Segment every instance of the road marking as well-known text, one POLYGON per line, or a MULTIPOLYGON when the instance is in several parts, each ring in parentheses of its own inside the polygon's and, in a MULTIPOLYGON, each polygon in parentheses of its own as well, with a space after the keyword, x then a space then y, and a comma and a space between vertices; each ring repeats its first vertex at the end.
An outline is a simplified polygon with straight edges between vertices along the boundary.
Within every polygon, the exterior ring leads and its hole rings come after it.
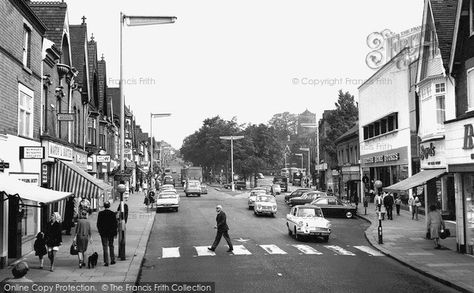
POLYGON ((214 256, 216 255, 214 251, 212 251, 208 250, 208 246, 195 246, 196 251, 199 257, 200 256, 214 256))
POLYGON ((250 255, 253 254, 242 245, 234 245, 233 248, 233 254, 236 255, 250 255))
POLYGON ((433 253, 425 252, 415 252, 411 253, 406 253, 407 255, 412 256, 425 256, 434 255, 433 253))
POLYGON ((262 248, 268 253, 271 254, 288 254, 277 246, 273 245, 258 245, 262 248))
POLYGON ((300 251, 305 254, 312 254, 321 255, 323 254, 310 246, 306 245, 302 245, 296 244, 298 245, 291 245, 296 248, 300 251))
POLYGON ((171 247, 167 248, 163 247, 162 250, 162 258, 176 258, 180 257, 179 247, 171 247))
POLYGON ((344 255, 355 256, 355 254, 341 247, 333 245, 325 245, 324 247, 334 252, 335 252, 340 255, 344 255))
POLYGON ((355 248, 360 250, 372 256, 384 256, 384 254, 380 253, 380 252, 367 246, 354 246, 355 248))

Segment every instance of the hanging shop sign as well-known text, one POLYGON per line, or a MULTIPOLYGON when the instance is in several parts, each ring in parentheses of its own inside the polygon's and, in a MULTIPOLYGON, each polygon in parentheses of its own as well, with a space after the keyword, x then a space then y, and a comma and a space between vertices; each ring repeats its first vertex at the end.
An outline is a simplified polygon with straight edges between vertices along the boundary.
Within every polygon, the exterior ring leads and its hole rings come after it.
POLYGON ((20 159, 44 159, 45 157, 45 150, 43 146, 20 146, 19 155, 20 155, 20 159))
POLYGON ((97 163, 110 163, 111 161, 111 156, 109 155, 97 155, 96 158, 97 163))
POLYGON ((57 116, 57 120, 60 121, 74 121, 75 119, 75 113, 58 113, 57 116))

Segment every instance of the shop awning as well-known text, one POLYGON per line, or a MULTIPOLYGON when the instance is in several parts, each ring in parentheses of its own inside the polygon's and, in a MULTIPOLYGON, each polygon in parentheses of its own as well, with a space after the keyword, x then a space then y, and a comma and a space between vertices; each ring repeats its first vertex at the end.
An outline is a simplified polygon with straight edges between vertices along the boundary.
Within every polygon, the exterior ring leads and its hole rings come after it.
POLYGON ((36 185, 23 182, 22 181, 10 176, 0 172, 0 193, 4 193, 8 196, 13 196, 18 195, 21 199, 26 200, 30 200, 36 202, 45 204, 58 201, 68 197, 73 194, 70 192, 62 192, 44 188, 40 187, 36 185))
POLYGON ((98 198, 100 194, 112 189, 112 186, 92 176, 75 164, 68 162, 57 160, 55 165, 53 166, 51 178, 51 185, 53 189, 61 191, 67 191, 72 193, 77 197, 82 197, 83 195, 87 198, 98 198))
POLYGON ((383 188, 384 191, 403 191, 408 190, 414 187, 425 184, 428 181, 432 179, 442 175, 446 173, 446 169, 433 169, 431 170, 424 170, 404 180, 390 186, 383 188))

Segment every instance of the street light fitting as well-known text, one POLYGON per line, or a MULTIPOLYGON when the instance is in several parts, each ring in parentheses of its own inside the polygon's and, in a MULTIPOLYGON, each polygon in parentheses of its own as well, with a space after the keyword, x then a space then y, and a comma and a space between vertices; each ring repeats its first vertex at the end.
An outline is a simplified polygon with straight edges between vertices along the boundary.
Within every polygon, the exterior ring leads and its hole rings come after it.
POLYGON ((177 19, 177 17, 173 16, 133 16, 123 15, 124 24, 125 23, 129 26, 143 26, 148 25, 165 24, 169 24, 174 23, 177 19))
POLYGON ((245 137, 243 136, 220 136, 220 139, 227 140, 237 140, 242 139, 245 137))

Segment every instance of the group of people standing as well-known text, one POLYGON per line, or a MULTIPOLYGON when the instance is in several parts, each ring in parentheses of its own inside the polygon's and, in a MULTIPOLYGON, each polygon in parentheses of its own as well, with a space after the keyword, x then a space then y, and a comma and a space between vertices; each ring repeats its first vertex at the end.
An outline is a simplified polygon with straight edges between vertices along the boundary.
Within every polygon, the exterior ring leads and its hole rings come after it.
POLYGON ((397 215, 400 216, 401 203, 402 203, 400 196, 395 194, 384 192, 379 191, 375 196, 374 199, 375 206, 377 211, 382 212, 382 205, 387 215, 387 219, 389 220, 393 220, 393 208, 395 204, 395 206, 397 215))
MULTIPOLYGON (((34 246, 35 254, 39 259, 39 267, 43 270, 44 262, 43 257, 47 254, 50 261, 50 271, 53 272, 55 267, 55 256, 63 242, 62 235, 62 220, 59 212, 53 212, 43 232, 38 232, 34 246)), ((110 202, 104 202, 104 209, 98 213, 97 221, 96 225, 101 239, 103 251, 104 266, 109 266, 109 251, 110 253, 110 264, 115 264, 114 243, 114 239, 117 234, 118 223, 117 222, 117 214, 110 210, 110 202)), ((73 242, 76 246, 79 264, 79 269, 85 266, 86 255, 85 254, 89 246, 92 242, 92 231, 91 224, 88 218, 90 211, 90 204, 80 202, 79 209, 79 214, 77 223, 75 227, 73 242)))

